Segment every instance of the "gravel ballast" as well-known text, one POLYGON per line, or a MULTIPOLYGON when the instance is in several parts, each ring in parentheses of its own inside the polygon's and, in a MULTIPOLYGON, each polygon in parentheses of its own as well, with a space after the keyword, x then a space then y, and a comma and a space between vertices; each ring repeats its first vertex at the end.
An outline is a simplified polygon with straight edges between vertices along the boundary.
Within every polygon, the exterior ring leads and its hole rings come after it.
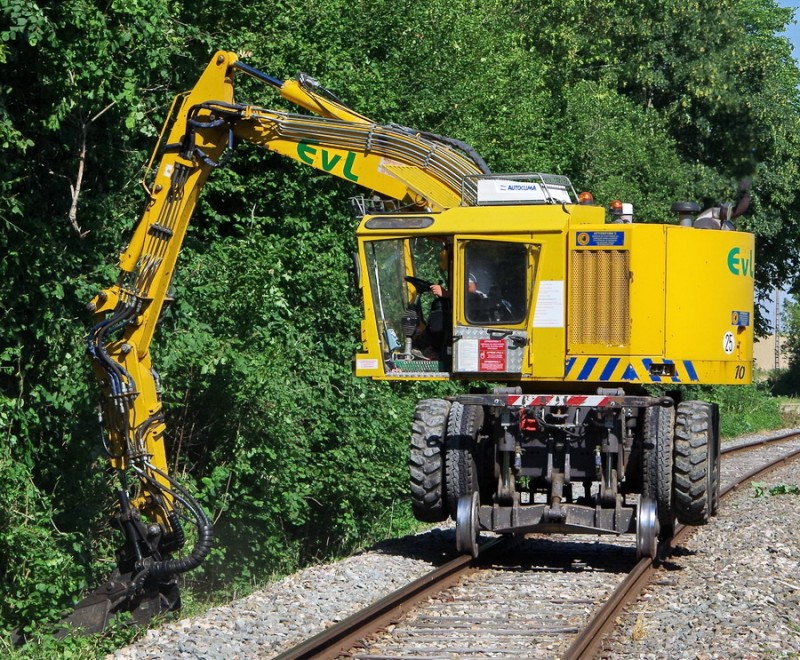
MULTIPOLYGON (((711 524, 696 530, 648 588, 638 603, 623 616, 618 631, 606 640, 600 658, 735 658, 800 657, 800 495, 754 496, 753 488, 745 488, 728 498, 711 524)), ((453 528, 436 528, 418 536, 384 542, 363 553, 338 562, 304 569, 230 605, 214 608, 199 617, 166 623, 107 658, 139 660, 162 658, 218 660, 270 658, 415 579, 454 554, 453 528)), ((800 483, 800 470, 795 462, 763 480, 767 485, 800 483)))
MULTIPOLYGON (((612 659, 645 658, 663 659, 680 658, 800 658, 800 495, 769 495, 757 497, 751 486, 730 495, 711 524, 696 530, 646 590, 637 604, 629 608, 616 632, 605 643, 600 657, 612 659)), ((800 485, 800 471, 796 462, 779 469, 763 480, 767 488, 781 484, 800 485)))
POLYGON ((240 660, 271 657, 299 643, 420 577, 455 554, 453 529, 435 528, 423 534, 379 543, 371 550, 334 563, 310 567, 283 579, 247 597, 210 610, 198 617, 164 624, 160 628, 148 631, 143 638, 106 658, 154 660, 167 658, 209 660, 240 660))

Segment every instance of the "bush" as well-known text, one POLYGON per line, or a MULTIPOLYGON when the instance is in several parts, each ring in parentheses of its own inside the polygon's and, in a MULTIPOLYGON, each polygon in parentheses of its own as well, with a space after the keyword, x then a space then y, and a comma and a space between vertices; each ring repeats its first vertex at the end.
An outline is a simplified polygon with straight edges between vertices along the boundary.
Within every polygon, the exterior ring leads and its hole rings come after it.
POLYGON ((768 383, 754 383, 747 385, 688 387, 683 390, 683 399, 699 399, 719 404, 721 433, 723 438, 729 438, 757 431, 780 428, 782 424, 779 402, 771 394, 768 383))
POLYGON ((32 458, 33 451, 28 442, 17 434, 13 420, 21 415, 19 402, 0 396, 0 432, 4 440, 0 445, 0 574, 4 595, 0 602, 0 619, 6 627, 21 625, 23 633, 28 630, 31 623, 40 620, 54 620, 69 603, 72 595, 84 585, 82 569, 74 558, 82 548, 79 535, 75 533, 61 533, 53 521, 54 502, 34 485, 32 458))

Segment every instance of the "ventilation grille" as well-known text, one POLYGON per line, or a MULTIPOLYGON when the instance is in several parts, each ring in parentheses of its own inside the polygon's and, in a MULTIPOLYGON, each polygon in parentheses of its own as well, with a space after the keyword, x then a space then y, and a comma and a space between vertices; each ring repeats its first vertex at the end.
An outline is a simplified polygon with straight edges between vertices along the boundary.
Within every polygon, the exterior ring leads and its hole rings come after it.
POLYGON ((630 332, 629 307, 629 252, 625 250, 576 250, 571 252, 570 262, 569 313, 569 339, 571 344, 590 344, 610 346, 623 346, 628 344, 630 332))

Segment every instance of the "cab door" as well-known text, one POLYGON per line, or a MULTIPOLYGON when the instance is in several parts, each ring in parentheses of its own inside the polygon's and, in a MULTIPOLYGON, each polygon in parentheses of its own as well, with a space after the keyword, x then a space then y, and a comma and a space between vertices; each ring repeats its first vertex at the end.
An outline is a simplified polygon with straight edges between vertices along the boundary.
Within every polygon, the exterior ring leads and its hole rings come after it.
POLYGON ((540 246, 531 242, 530 235, 505 237, 501 240, 488 240, 484 237, 458 237, 456 241, 456 260, 452 290, 455 316, 453 331, 453 373, 474 373, 521 374, 528 363, 529 343, 529 320, 540 246))

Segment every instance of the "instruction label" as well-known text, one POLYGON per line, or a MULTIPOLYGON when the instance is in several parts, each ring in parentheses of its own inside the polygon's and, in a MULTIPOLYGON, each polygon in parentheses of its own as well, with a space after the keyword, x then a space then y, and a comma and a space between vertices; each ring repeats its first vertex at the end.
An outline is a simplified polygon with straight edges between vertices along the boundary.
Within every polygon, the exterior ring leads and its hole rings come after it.
POLYGON ((731 324, 735 326, 746 327, 750 325, 750 313, 745 311, 732 311, 732 320, 731 324))
POLYGON ((539 328, 564 328, 564 280, 540 281, 534 317, 534 327, 539 328))
POLYGON ((506 371, 506 341, 503 339, 479 339, 479 352, 478 361, 479 371, 500 372, 506 371))

